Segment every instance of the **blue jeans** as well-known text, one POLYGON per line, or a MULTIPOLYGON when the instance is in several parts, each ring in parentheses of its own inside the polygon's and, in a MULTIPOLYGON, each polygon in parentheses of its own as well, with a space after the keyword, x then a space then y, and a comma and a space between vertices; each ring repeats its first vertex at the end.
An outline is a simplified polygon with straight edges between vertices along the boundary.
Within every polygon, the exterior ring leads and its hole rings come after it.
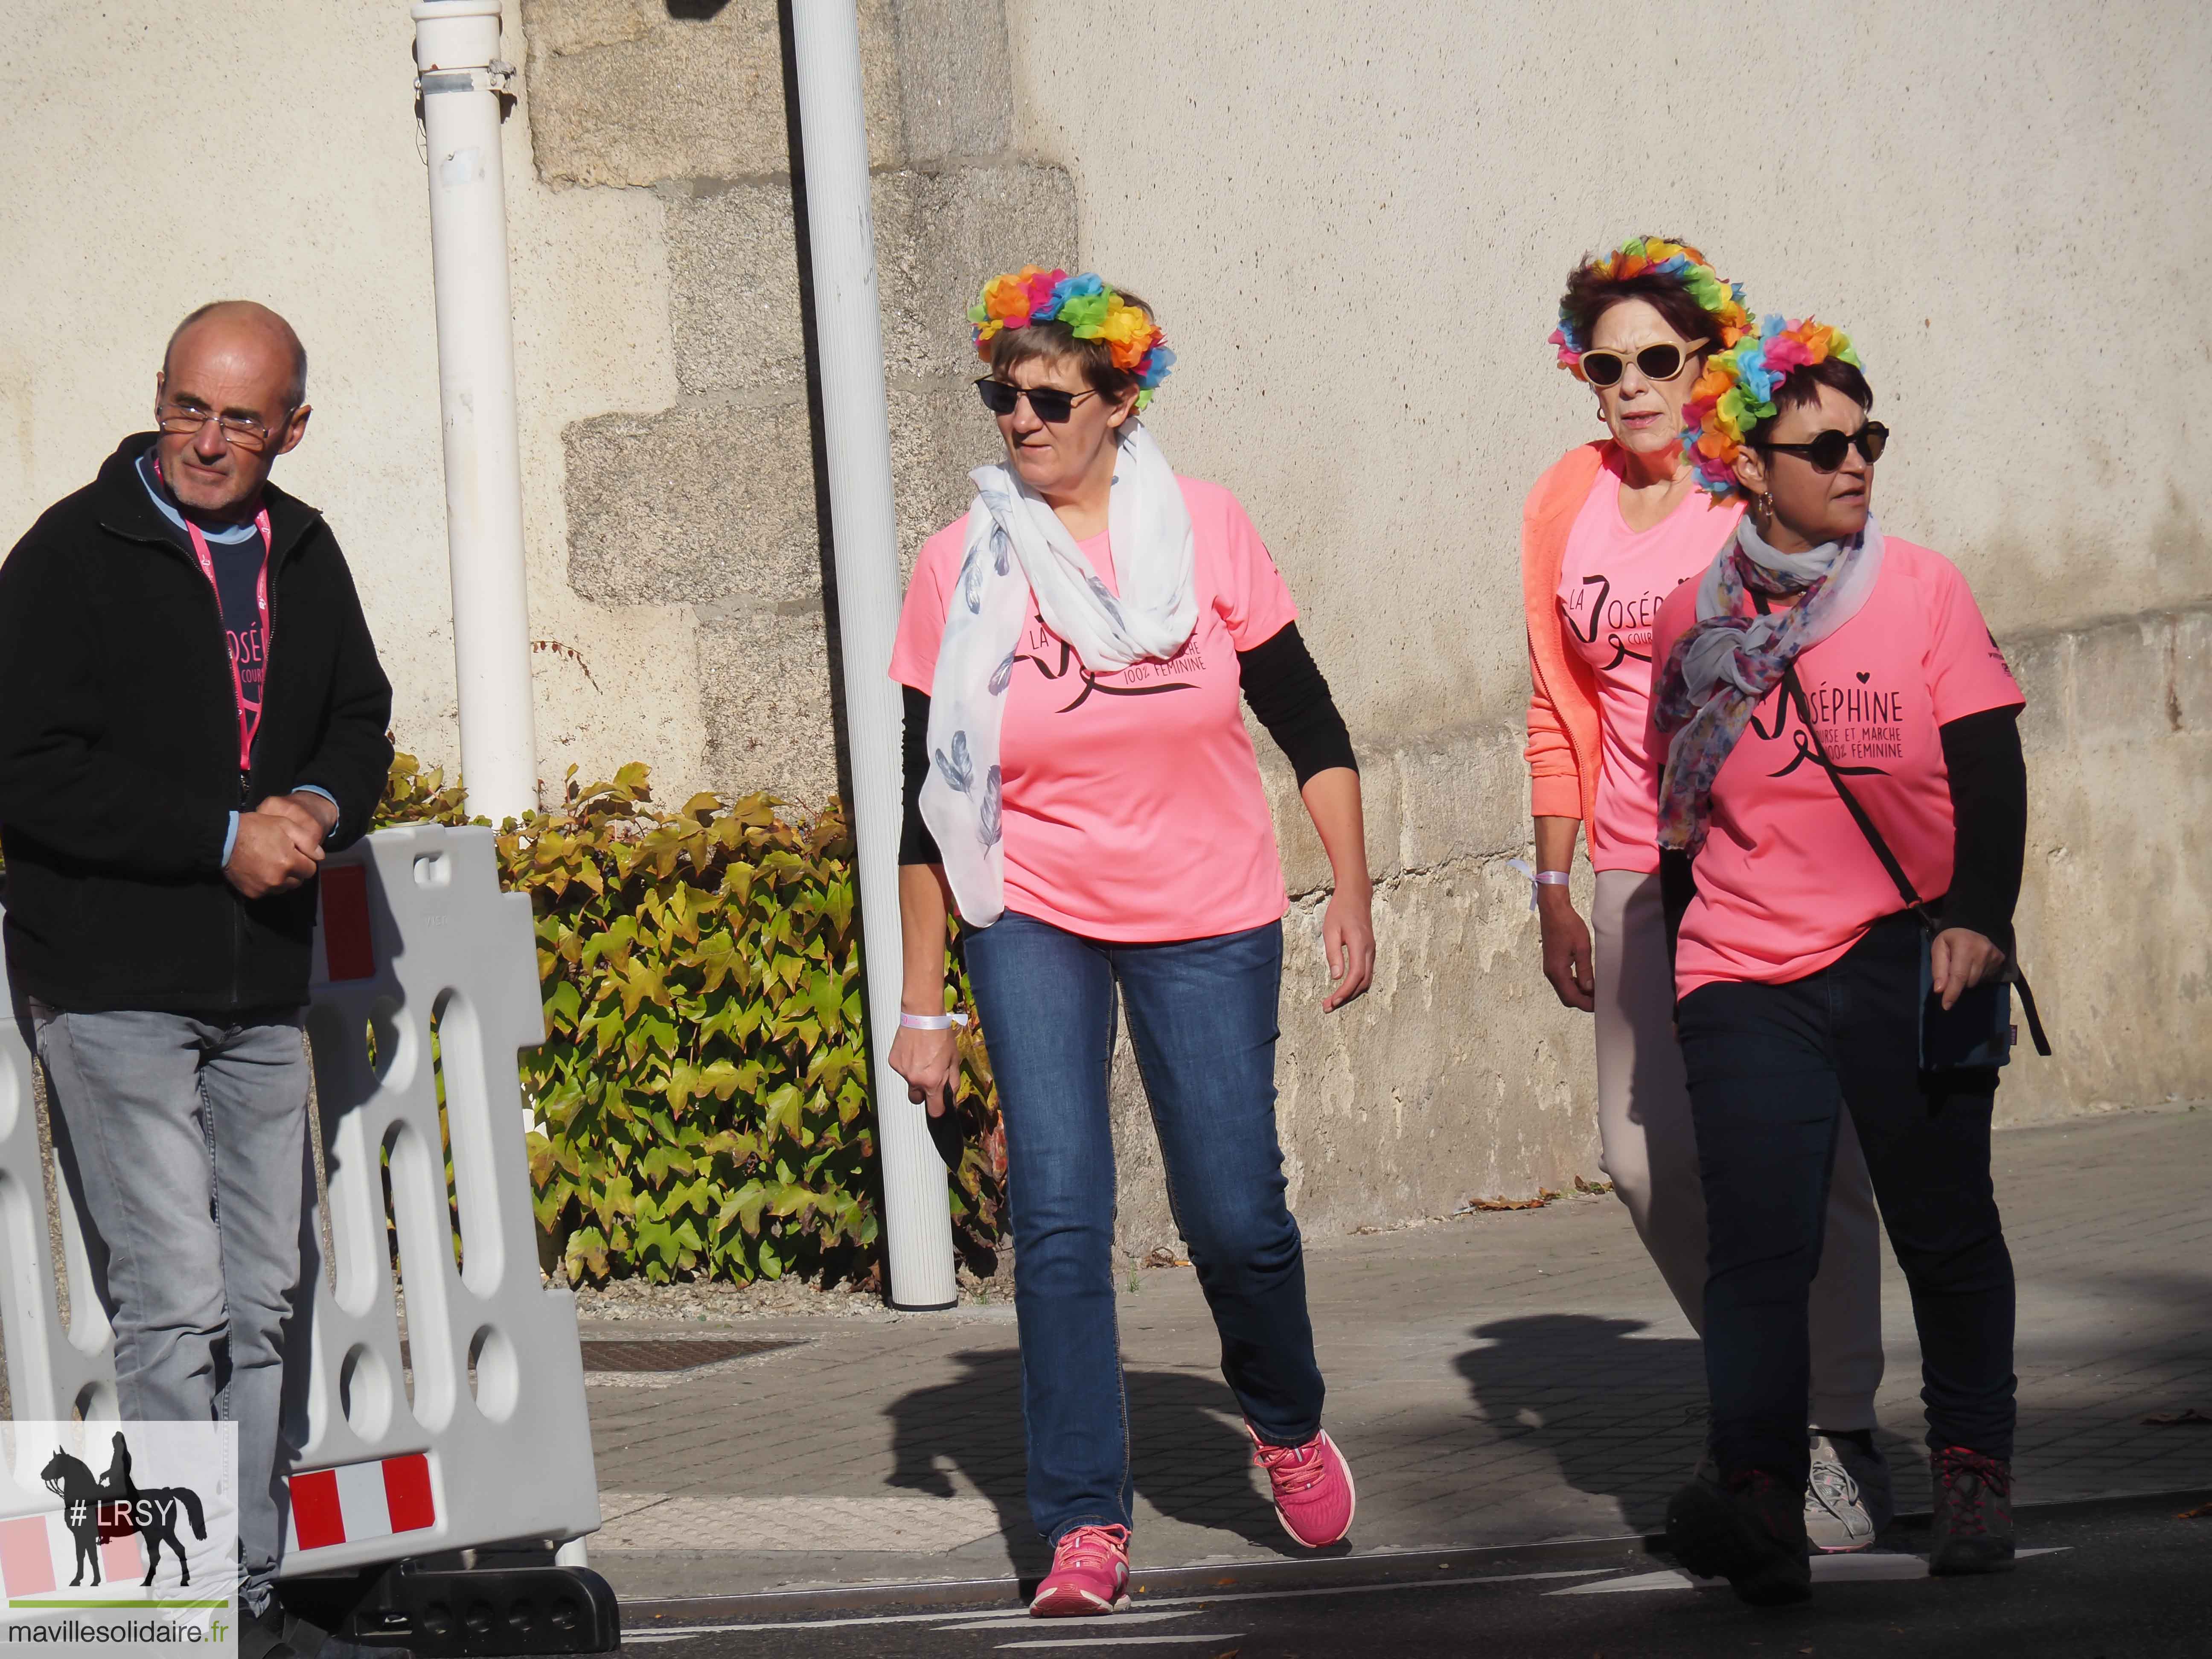
POLYGON ((1308 1315, 1300 1233, 1287 1208, 1274 1115, 1274 1060, 1282 953, 1281 924, 1195 940, 1137 945, 1092 940, 1013 912, 965 939, 966 959, 995 1079, 1006 1136, 1031 1516, 1048 1541, 1080 1525, 1131 1525, 1133 1491, 1116 1320, 1113 1249, 1116 1184, 1107 1091, 1119 988, 1164 1162, 1170 1202, 1223 1341, 1223 1372, 1255 1432, 1269 1444, 1300 1445, 1318 1432, 1324 1394, 1308 1315))
POLYGON ((1711 1405, 1711 1449, 1723 1474, 1763 1469, 1791 1490, 1807 1480, 1808 1297, 1820 1261, 1841 1113, 1850 1112, 1883 1220, 1912 1294, 1931 1449, 1960 1446, 2002 1460, 2011 1457, 2015 1414, 2014 1276, 1990 1179, 1990 1135, 1995 1070, 1924 1074, 1918 1071, 1919 924, 1905 915, 1881 921, 1840 960, 1801 980, 1778 984, 1717 981, 1682 999, 1678 1014, 1708 1219, 1709 1273, 1705 1292, 1705 1352, 1711 1405))
POLYGON ((93 1261, 96 1285, 113 1328, 118 1404, 124 1420, 234 1420, 237 1425, 241 1602, 257 1613, 272 1593, 283 1536, 279 1454, 284 1332, 301 1276, 302 1207, 311 1168, 306 1135, 308 1073, 299 1011, 195 1017, 155 1012, 64 1012, 33 1002, 29 1010, 49 1086, 54 1135, 93 1261))

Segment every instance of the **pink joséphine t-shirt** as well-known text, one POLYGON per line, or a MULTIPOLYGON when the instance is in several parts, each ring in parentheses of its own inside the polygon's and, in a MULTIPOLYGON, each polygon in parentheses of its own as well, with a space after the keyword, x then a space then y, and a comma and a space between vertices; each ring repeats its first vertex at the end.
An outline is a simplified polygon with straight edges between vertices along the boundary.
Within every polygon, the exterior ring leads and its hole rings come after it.
MULTIPOLYGON (((1179 940, 1237 933, 1279 920, 1288 907, 1278 849, 1254 749, 1242 719, 1238 652, 1263 643, 1297 617, 1291 594, 1248 516, 1231 491, 1212 483, 1179 478, 1193 523, 1198 623, 1178 655, 1096 678, 1031 608, 1006 698, 1001 751, 1006 908, 1086 937, 1118 941, 1179 940)), ((906 596, 890 669, 896 681, 930 693, 939 641, 964 551, 964 516, 924 543, 906 596)), ((1109 536, 1078 544, 1103 584, 1119 592, 1109 536)))
MULTIPOLYGON (((1879 580, 1862 610, 1834 634, 1799 655, 1795 666, 1826 752, 1924 900, 1941 897, 1953 881, 1954 820, 1939 727, 1966 715, 2025 702, 1963 576, 1945 557, 1926 548, 1889 537, 1879 580)), ((1709 837, 1693 863, 1698 892, 1681 921, 1676 964, 1679 997, 1714 981, 1784 982, 1805 977, 1841 957, 1875 921, 1903 908, 1899 895, 1820 763, 1784 689, 1766 699, 1715 779, 1709 837)), ((1662 604, 1652 647, 1660 663, 1694 620, 1695 587, 1685 586, 1662 604)))
POLYGON ((1567 538, 1557 599, 1571 649, 1592 668, 1598 685, 1601 761, 1593 822, 1586 827, 1591 866, 1596 870, 1657 871, 1656 794, 1662 757, 1648 744, 1651 686, 1650 636, 1661 604, 1679 584, 1705 569, 1735 528, 1741 504, 1721 501, 1697 489, 1659 524, 1642 532, 1632 530, 1621 518, 1620 459, 1613 456, 1601 469, 1567 538))

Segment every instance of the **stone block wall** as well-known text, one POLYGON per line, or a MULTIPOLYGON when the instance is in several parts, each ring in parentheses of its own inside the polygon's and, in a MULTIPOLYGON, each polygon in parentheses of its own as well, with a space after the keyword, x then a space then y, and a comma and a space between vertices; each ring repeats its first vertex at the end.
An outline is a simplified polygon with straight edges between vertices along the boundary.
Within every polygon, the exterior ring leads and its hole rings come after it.
MULTIPOLYGON (((1467 1198, 1565 1189, 1577 1175, 1598 1178, 1591 1022, 1561 1007, 1539 973, 1539 938, 1524 880, 1505 860, 1526 855, 1526 788, 1517 724, 1421 735, 1394 747, 1370 733, 1361 743, 1378 955, 1375 990, 1345 1011, 1324 1015, 1321 926, 1328 867, 1285 768, 1269 753, 1266 769, 1293 901, 1286 927, 1279 1111, 1293 1209, 1316 1236, 1447 1213, 1467 1198)), ((2001 641, 2028 702, 2021 724, 2030 783, 2030 830, 2018 927, 2020 950, 2056 1052, 2040 1059, 2023 1041, 1996 1097, 2001 1127, 2113 1110, 2203 1104, 2212 1060, 2212 605, 2007 636, 2001 641)), ((1134 1255, 1177 1242, 1134 1069, 1125 1051, 1117 1061, 1115 1101, 1122 1244, 1134 1255)), ((1589 913, 1588 868, 1577 866, 1576 903, 1589 913)))
MULTIPOLYGON (((811 807, 835 788, 834 617, 826 616, 791 142, 775 6, 763 0, 523 0, 532 137, 540 178, 563 189, 650 191, 665 228, 673 404, 582 419, 564 434, 570 586, 603 606, 671 605, 688 613, 705 749, 695 787, 771 790, 811 807)), ((1599 1175, 1589 1021, 1560 1007, 1542 978, 1525 883, 1505 862, 1528 851, 1519 711, 1469 693, 1422 728, 1358 729, 1376 901, 1378 969, 1373 993, 1344 1012, 1322 1013, 1327 864, 1279 757, 1260 744, 1291 891, 1278 1087, 1291 1199, 1308 1231, 1321 1235, 1446 1212, 1471 1196, 1520 1195, 1599 1175)), ((2204 824, 2212 808, 2212 611, 2166 611, 2005 639, 2027 693, 2033 821, 2021 939, 2060 1054, 2016 1064, 1999 1099, 2005 1121, 2203 1096, 2212 942, 2204 824)), ((1018 154, 1001 0, 862 0, 860 9, 900 544, 905 557, 968 501, 967 470, 996 454, 996 438, 965 385, 976 372, 960 315, 980 276, 1030 260, 1080 267, 1076 197, 1068 173, 1018 154)), ((1125 1036, 1115 1070, 1121 1244, 1134 1255, 1176 1242, 1147 1109, 1125 1036)))
POLYGON ((2087 1112, 2193 1104, 2207 1098, 2212 1032, 2212 607, 2197 606, 2112 619, 2081 628, 2007 636, 2001 641, 2029 702, 2021 724, 2030 778, 2030 833, 2019 927, 2021 962, 2041 1001, 2056 1052, 2048 1060, 2022 1050, 1999 1094, 2000 1122, 2039 1121, 2087 1112))
MULTIPOLYGON (((564 436, 571 587, 596 604, 690 606, 705 744, 697 784, 732 793, 765 788, 811 809, 836 789, 832 634, 823 605, 823 562, 803 319, 808 287, 794 215, 792 142, 776 6, 765 0, 524 0, 532 143, 541 179, 581 188, 649 188, 663 212, 677 403, 659 410, 611 413, 573 424, 564 436)), ((1066 173, 1011 155, 1011 94, 999 8, 969 0, 864 0, 860 12, 902 556, 965 508, 968 471, 996 453, 996 438, 967 386, 974 358, 962 317, 979 275, 1030 261, 1074 261, 1074 204, 1066 173)))

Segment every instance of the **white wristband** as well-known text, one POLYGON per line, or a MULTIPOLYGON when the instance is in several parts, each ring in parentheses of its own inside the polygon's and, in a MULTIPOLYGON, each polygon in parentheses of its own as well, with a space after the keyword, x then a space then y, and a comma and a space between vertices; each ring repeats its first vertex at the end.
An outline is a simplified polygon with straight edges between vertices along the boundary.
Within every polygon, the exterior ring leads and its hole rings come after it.
POLYGON ((902 1010, 900 1015, 900 1023, 904 1028, 930 1030, 944 1030, 956 1026, 965 1027, 969 1022, 966 1014, 957 1012, 932 1016, 912 1013, 902 1010))
POLYGON ((1515 858, 1508 861, 1508 866, 1528 878, 1531 883, 1529 908, 1533 913, 1537 908, 1537 889, 1539 885, 1571 885, 1571 878, 1569 872, 1555 870, 1534 871, 1528 860, 1515 858))

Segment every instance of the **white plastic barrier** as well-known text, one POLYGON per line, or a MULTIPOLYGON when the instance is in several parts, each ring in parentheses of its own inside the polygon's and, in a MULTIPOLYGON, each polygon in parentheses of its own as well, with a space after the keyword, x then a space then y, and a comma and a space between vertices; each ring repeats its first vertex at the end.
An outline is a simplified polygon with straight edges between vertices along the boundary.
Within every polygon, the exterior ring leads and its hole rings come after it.
MULTIPOLYGON (((303 1295, 287 1363, 288 1441, 296 1444, 284 1576, 327 1572, 507 1540, 576 1540, 600 1524, 573 1296, 541 1284, 515 1057, 544 1038, 530 901, 498 889, 493 831, 423 826, 380 831, 325 864, 310 1013, 333 1258, 326 1273, 313 1206, 303 1228, 303 1295), (441 1146, 441 1092, 453 1147, 450 1195, 441 1146), (399 1260, 386 1242, 386 1162, 399 1260), (403 1354, 397 1291, 404 1285, 408 1351, 403 1354)), ((68 1205, 62 1206, 74 1329, 64 1334, 55 1304, 28 1055, 12 1021, 0 1035, 0 1304, 14 1411, 19 1418, 114 1414, 112 1343, 68 1205)))
POLYGON ((54 1173, 64 1260, 67 1267, 70 1321, 64 1331, 51 1250, 46 1195, 47 1163, 38 1127, 31 1053, 13 1016, 4 961, 0 962, 0 1336, 4 1336, 11 1415, 16 1420, 64 1420, 75 1416, 112 1419, 116 1415, 112 1330, 94 1290, 89 1261, 75 1212, 54 1173))

